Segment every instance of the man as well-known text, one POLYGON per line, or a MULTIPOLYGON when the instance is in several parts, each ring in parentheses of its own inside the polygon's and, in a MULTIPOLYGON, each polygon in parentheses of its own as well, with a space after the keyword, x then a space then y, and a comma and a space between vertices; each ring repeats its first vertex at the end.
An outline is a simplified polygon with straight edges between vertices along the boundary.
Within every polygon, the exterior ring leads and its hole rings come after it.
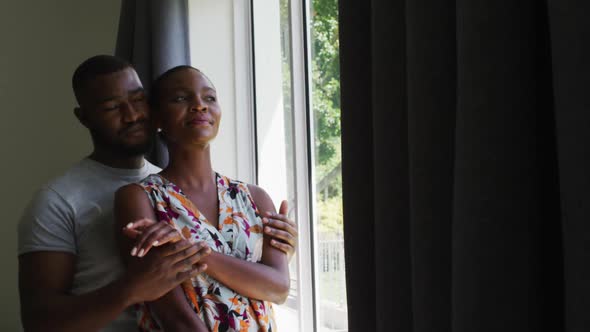
MULTIPOLYGON (((123 185, 141 180, 149 174, 160 172, 158 168, 143 158, 151 143, 152 131, 146 94, 135 71, 127 62, 112 56, 97 56, 84 61, 73 74, 73 88, 78 104, 74 114, 89 131, 93 142, 93 152, 38 192, 27 208, 19 225, 19 281, 22 320, 25 330, 63 331, 136 331, 137 327, 134 314, 127 308, 135 303, 155 300, 172 290, 184 281, 203 271, 203 266, 195 264, 192 270, 178 269, 181 261, 194 263, 206 254, 205 247, 185 240, 160 247, 151 254, 141 258, 141 262, 125 270, 114 240, 113 193, 123 185)), ((289 254, 293 253, 297 234, 293 223, 283 215, 275 215, 268 224, 279 248, 289 254)))

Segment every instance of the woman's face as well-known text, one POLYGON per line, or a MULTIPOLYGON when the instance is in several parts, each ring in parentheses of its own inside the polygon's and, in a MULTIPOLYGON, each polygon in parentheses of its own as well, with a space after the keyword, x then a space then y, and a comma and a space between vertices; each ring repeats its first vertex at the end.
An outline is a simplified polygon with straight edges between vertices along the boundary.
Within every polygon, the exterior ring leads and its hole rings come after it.
POLYGON ((162 130, 168 144, 185 145, 195 145, 206 146, 216 137, 221 117, 221 111, 217 99, 216 90, 206 76, 195 70, 187 68, 173 73, 163 82, 158 99, 158 104, 156 112, 156 122, 162 130))

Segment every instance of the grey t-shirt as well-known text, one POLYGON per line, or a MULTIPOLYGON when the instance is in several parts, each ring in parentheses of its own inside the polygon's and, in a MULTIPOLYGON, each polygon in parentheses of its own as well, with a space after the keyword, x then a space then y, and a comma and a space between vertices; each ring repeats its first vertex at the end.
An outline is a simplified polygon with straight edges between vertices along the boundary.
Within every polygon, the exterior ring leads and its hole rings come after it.
MULTIPOLYGON (((124 270, 114 238, 114 217, 113 212, 114 194, 117 189, 127 184, 139 181, 151 174, 160 172, 159 168, 146 161, 141 169, 122 169, 112 168, 87 158, 85 158, 68 170, 65 174, 42 187, 35 195, 24 212, 18 228, 18 255, 39 251, 52 251, 72 253, 77 259, 71 294, 83 294, 105 286, 120 277, 124 270)), ((102 330, 112 332, 138 330, 134 314, 129 310, 120 315, 117 319, 102 330)))

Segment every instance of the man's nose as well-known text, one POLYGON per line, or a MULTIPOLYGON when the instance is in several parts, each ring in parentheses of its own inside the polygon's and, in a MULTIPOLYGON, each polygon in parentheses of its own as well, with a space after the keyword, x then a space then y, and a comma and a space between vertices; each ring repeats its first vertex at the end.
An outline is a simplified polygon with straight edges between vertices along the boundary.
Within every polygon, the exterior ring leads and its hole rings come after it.
POLYGON ((122 119, 124 122, 129 123, 136 122, 139 118, 141 114, 140 113, 133 105, 132 103, 126 102, 122 107, 122 119))

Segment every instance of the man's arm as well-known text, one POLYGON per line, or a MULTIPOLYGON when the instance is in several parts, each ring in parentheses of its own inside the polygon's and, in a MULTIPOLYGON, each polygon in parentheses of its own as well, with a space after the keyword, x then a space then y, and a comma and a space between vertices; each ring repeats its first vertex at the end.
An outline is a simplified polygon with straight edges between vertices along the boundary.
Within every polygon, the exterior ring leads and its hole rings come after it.
POLYGON ((135 303, 157 299, 175 288, 181 283, 202 272, 199 268, 184 272, 182 267, 174 264, 191 258, 198 250, 189 242, 180 242, 165 246, 131 269, 121 278, 104 287, 82 295, 73 295, 69 294, 73 277, 76 258, 73 254, 56 252, 37 252, 24 254, 19 257, 19 287, 20 291, 22 319, 25 331, 97 331, 112 321, 129 306, 135 303))
POLYGON ((191 243, 178 243, 164 247, 157 253, 137 265, 135 270, 128 270, 122 278, 104 287, 82 295, 72 295, 70 291, 77 261, 72 211, 64 200, 55 192, 49 189, 39 191, 27 208, 19 224, 19 284, 22 321, 25 331, 96 331, 110 323, 126 308, 132 304, 157 298, 170 291, 182 282, 199 273, 201 270, 184 271, 174 267, 174 263, 191 257, 195 251, 191 243))
MULTIPOLYGON (((116 223, 121 231, 117 232, 116 238, 118 242, 124 262, 131 268, 143 264, 143 260, 148 260, 153 256, 159 254, 164 247, 154 249, 140 258, 131 254, 134 241, 133 237, 140 234, 133 235, 128 225, 140 220, 156 220, 156 216, 146 193, 137 185, 132 184, 120 188, 115 195, 115 215, 116 223)), ((207 327, 188 303, 181 286, 177 286, 159 298, 155 298, 148 304, 153 312, 157 315, 164 331, 207 331, 207 327)), ((199 249, 189 260, 177 262, 180 268, 197 264, 197 268, 202 272, 207 266, 203 264, 198 264, 202 257, 210 253, 210 249, 201 242, 194 246, 199 249)), ((176 235, 176 239, 180 238, 178 232, 165 222, 156 222, 140 230, 147 233, 158 233, 176 235)), ((191 243, 187 240, 181 240, 174 243, 191 243)), ((190 279, 184 282, 190 283, 190 279)))
POLYGON ((76 261, 75 255, 62 252, 32 252, 19 256, 19 286, 21 301, 21 311, 23 326, 26 331, 94 331, 98 330, 117 318, 132 302, 131 289, 123 278, 102 288, 83 295, 75 296, 68 294, 73 278, 76 261))

